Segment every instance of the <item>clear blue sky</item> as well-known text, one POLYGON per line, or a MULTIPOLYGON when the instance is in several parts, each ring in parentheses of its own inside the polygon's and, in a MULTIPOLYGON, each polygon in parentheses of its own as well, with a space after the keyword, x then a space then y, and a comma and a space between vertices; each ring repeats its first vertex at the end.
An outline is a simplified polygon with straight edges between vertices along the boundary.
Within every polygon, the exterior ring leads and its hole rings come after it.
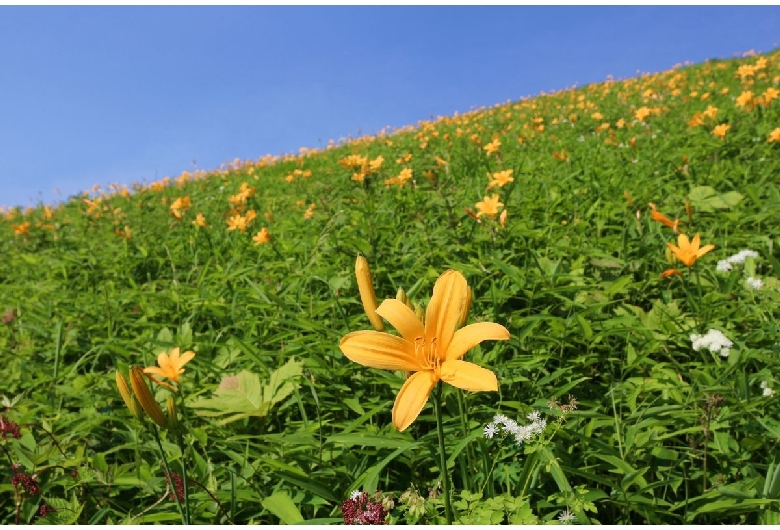
POLYGON ((27 205, 64 199, 95 184, 149 182, 197 166, 208 170, 228 161, 296 151, 301 146, 318 147, 351 134, 376 132, 386 125, 397 126, 554 89, 602 81, 610 74, 620 78, 667 69, 680 62, 730 57, 750 49, 765 52, 780 46, 780 7, 258 7, 0 7, 0 205, 27 205))

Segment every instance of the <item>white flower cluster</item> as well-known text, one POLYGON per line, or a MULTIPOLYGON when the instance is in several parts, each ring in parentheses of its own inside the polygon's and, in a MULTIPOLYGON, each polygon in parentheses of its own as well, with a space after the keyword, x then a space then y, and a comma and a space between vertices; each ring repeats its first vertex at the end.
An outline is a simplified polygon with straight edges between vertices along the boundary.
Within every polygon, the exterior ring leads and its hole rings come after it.
POLYGON ((760 385, 763 391, 763 396, 770 397, 774 395, 775 391, 770 387, 769 386, 769 382, 767 381, 762 381, 760 385))
POLYGON ((519 445, 530 440, 535 436, 543 433, 547 425, 546 419, 541 418, 539 411, 533 411, 527 415, 527 419, 532 423, 525 425, 520 425, 515 421, 502 414, 495 415, 492 422, 485 426, 484 431, 485 438, 492 438, 501 431, 508 435, 513 435, 515 442, 519 445))
POLYGON ((758 253, 752 250, 744 249, 724 260, 719 260, 715 269, 719 272, 730 272, 735 264, 740 263, 738 264, 744 263, 745 259, 749 257, 756 258, 758 257, 758 253))
POLYGON ((763 284, 762 280, 759 278, 752 277, 748 277, 745 281, 747 286, 752 289, 756 290, 760 290, 762 288, 763 284))
POLYGON ((714 353, 719 353, 723 357, 729 357, 730 349, 733 345, 733 342, 728 339, 720 330, 710 329, 705 335, 691 334, 690 338, 694 350, 697 351, 702 348, 707 348, 714 353))

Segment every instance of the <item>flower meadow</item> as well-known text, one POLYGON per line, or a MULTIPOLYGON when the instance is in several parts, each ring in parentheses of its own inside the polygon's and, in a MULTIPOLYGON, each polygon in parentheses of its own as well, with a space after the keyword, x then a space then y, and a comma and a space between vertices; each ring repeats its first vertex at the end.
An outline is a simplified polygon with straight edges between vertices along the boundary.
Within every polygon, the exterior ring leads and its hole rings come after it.
POLYGON ((0 522, 57 524, 189 523, 196 524, 780 524, 780 375, 778 220, 780 203, 780 52, 720 60, 539 95, 288 154, 235 162, 150 183, 96 187, 59 204, 3 208, 0 220, 0 401, 0 522))

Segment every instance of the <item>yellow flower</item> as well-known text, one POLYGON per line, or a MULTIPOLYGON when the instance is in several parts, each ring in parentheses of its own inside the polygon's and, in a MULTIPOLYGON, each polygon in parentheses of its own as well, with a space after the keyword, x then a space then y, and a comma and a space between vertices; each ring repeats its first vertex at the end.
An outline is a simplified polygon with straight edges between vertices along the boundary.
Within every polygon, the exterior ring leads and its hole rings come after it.
POLYGON ((496 375, 492 371, 460 359, 472 348, 484 340, 508 340, 510 334, 504 326, 490 322, 472 324, 456 331, 456 327, 466 309, 468 287, 465 279, 458 271, 448 270, 441 275, 434 286, 432 297, 427 309, 424 322, 402 302, 396 299, 387 299, 377 309, 377 313, 395 327, 402 336, 370 330, 349 333, 340 340, 340 348, 346 357, 359 364, 373 368, 414 372, 406 381, 398 393, 392 412, 393 425, 402 432, 416 419, 427 402, 431 391, 440 380, 464 390, 473 391, 498 391, 496 375))
POLYGON ((736 99, 736 105, 740 107, 745 107, 749 106, 752 108, 754 105, 754 95, 752 91, 748 90, 743 92, 736 99))
POLYGON ((316 207, 316 203, 311 203, 308 207, 306 211, 304 213, 304 219, 309 219, 314 216, 315 212, 314 211, 316 207))
POLYGON ((192 360, 195 356, 194 351, 188 351, 181 355, 179 347, 176 347, 171 350, 169 355, 165 352, 160 352, 158 356, 158 367, 145 367, 142 372, 149 374, 155 374, 161 377, 165 377, 175 383, 179 383, 179 376, 185 372, 183 366, 192 360))
POLYGON ((12 225, 12 229, 13 229, 16 235, 25 235, 29 233, 30 222, 26 221, 25 221, 18 225, 12 225))
POLYGON ((264 227, 252 238, 256 246, 270 242, 270 235, 266 227, 264 227))
POLYGON ((228 231, 236 230, 237 229, 243 232, 245 232, 247 228, 247 219, 239 214, 230 217, 227 222, 228 224, 228 231))
POLYGON ((775 129, 769 134, 769 136, 767 142, 767 143, 776 142, 780 142, 780 127, 779 127, 775 129))
POLYGON ((634 116, 637 121, 643 122, 646 118, 650 116, 651 112, 651 111, 648 107, 644 106, 635 111, 634 116))
POLYGON ((488 175, 491 180, 487 188, 490 189, 496 186, 502 187, 510 182, 514 182, 514 178, 510 175, 512 175, 513 171, 512 169, 496 172, 488 175))
POLYGON ((696 234, 691 242, 686 234, 679 234, 678 239, 678 247, 669 242, 667 244, 673 255, 689 267, 693 266, 697 259, 714 249, 714 245, 710 244, 700 248, 700 235, 696 234))
POLYGON ((713 128, 712 133, 715 136, 721 139, 725 139, 726 133, 730 127, 730 125, 728 124, 720 124, 713 128))
POLYGON ((498 151, 498 150, 501 145, 500 139, 496 139, 486 144, 483 148, 489 156, 490 155, 498 151))
POLYGON ((206 221, 204 216, 202 213, 198 213, 194 221, 193 220, 193 224, 199 227, 204 228, 206 227, 206 221))
POLYGON ((485 196, 482 201, 476 203, 476 207, 478 211, 477 216, 486 215, 493 216, 497 214, 499 209, 505 205, 499 201, 499 194, 494 194, 490 197, 485 196))

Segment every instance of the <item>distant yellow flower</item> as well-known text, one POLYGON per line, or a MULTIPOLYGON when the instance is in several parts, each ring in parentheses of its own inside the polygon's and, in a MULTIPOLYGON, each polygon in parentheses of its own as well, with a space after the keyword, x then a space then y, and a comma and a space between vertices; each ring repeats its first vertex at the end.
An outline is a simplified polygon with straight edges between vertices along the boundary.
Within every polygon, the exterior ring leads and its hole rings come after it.
POLYGON ((714 245, 710 244, 700 248, 700 235, 696 234, 691 242, 686 234, 678 234, 678 247, 671 243, 666 243, 674 256, 689 267, 693 266, 697 259, 714 249, 714 245))
POLYGON ((708 104, 708 108, 700 114, 705 118, 715 120, 717 117, 719 109, 718 108, 708 104))
POLYGON ((204 228, 206 227, 206 221, 204 216, 202 213, 198 213, 194 221, 193 220, 193 224, 199 227, 204 228))
POLYGON ((309 219, 314 216, 314 211, 316 207, 316 203, 312 203, 308 206, 307 210, 304 213, 304 219, 309 219))
POLYGON ((158 367, 147 367, 143 369, 144 373, 156 375, 166 378, 173 382, 178 383, 180 376, 185 371, 183 366, 192 360, 195 356, 194 351, 187 351, 180 355, 180 350, 178 346, 171 350, 169 354, 165 352, 160 352, 158 356, 158 367))
POLYGON ((724 139, 728 130, 731 126, 728 124, 720 124, 713 128, 712 133, 715 136, 720 139, 724 139))
POLYGON ((779 127, 775 129, 769 134, 769 136, 767 142, 767 143, 776 142, 780 142, 780 127, 779 127))
POLYGON ((645 106, 643 106, 635 111, 634 115, 635 119, 641 122, 642 122, 648 117, 652 114, 649 108, 645 106))
POLYGON ((376 171, 379 170, 382 166, 384 159, 382 156, 378 156, 378 157, 368 162, 369 169, 372 171, 376 171))
POLYGON ((494 139, 494 140, 490 142, 483 147, 483 148, 489 156, 490 155, 498 151, 498 150, 501 145, 501 143, 499 139, 494 139))
POLYGON ((477 216, 478 217, 485 215, 493 216, 497 214, 500 208, 504 206, 504 204, 500 202, 498 194, 493 194, 491 197, 485 196, 482 201, 476 203, 476 207, 478 211, 477 216))
POLYGON ((564 161, 568 160, 568 156, 565 150, 562 149, 560 152, 554 151, 552 154, 553 157, 560 161, 564 161))
POLYGON ((341 339, 340 348, 346 357, 359 364, 372 368, 413 372, 400 389, 392 409, 392 420, 396 430, 403 431, 416 420, 426 403, 432 390, 440 380, 467 391, 498 391, 497 379, 493 371, 460 359, 473 347, 485 340, 507 340, 511 336, 505 327, 491 322, 471 324, 456 331, 457 324, 462 321, 467 308, 468 288, 465 278, 457 271, 447 270, 436 281, 424 321, 400 300, 387 298, 375 311, 394 326, 401 336, 370 330, 351 332, 341 339))
POLYGON ((13 229, 16 235, 25 235, 29 233, 30 222, 26 221, 25 221, 18 225, 12 225, 12 229, 13 229))
POLYGON ((592 119, 595 120, 599 120, 599 121, 603 119, 603 115, 599 112, 594 112, 591 116, 592 119))
POLYGON ((500 226, 503 228, 507 227, 506 226, 507 216, 508 210, 504 209, 501 213, 499 217, 500 226))
POLYGON ((245 232, 247 228, 247 219, 239 214, 237 214, 230 217, 227 222, 228 226, 228 231, 232 231, 237 229, 243 232, 245 232))
POLYGON ((742 92, 736 99, 736 105, 740 107, 755 107, 754 103, 755 101, 753 92, 749 90, 742 92))
POLYGON ((773 100, 780 96, 780 90, 773 87, 768 87, 765 91, 762 97, 762 104, 767 107, 771 102, 773 100))
POLYGON ((514 181, 514 178, 512 177, 513 169, 509 169, 490 174, 489 172, 488 177, 491 179, 487 189, 490 189, 496 186, 502 187, 509 183, 514 181))
POLYGON ((120 237, 124 239, 128 240, 132 239, 132 231, 130 227, 126 225, 125 225, 123 231, 118 228, 114 232, 120 237))
POLYGON ((256 246, 270 242, 270 236, 269 232, 265 226, 252 238, 256 246))

